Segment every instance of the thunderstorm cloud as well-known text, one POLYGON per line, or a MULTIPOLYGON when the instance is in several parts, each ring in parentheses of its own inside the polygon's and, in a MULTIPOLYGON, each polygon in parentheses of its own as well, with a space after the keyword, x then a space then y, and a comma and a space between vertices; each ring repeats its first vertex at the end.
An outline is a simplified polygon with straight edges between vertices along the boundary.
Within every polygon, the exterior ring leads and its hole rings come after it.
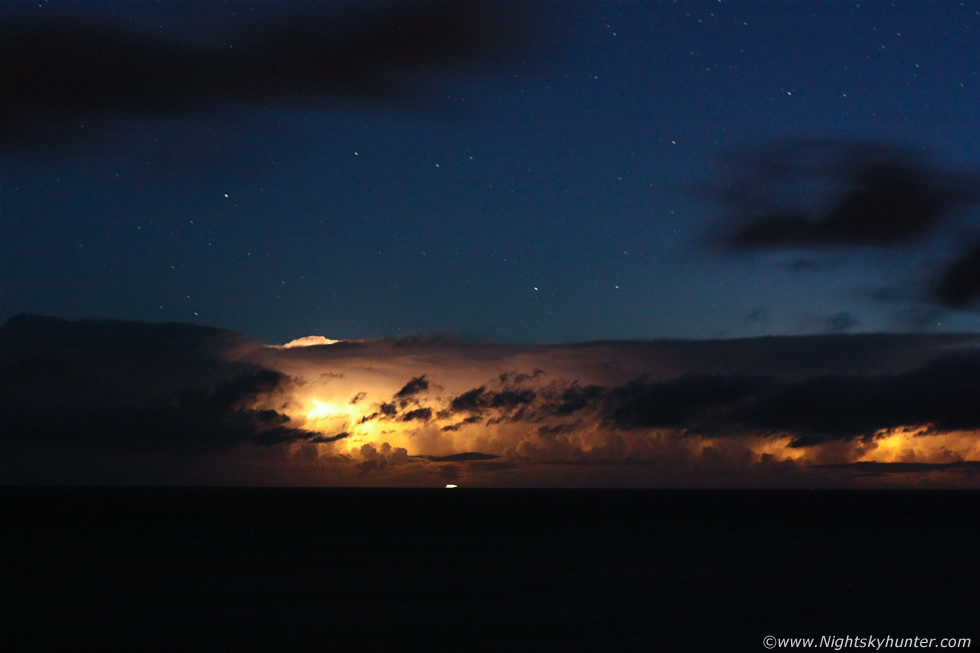
POLYGON ((452 482, 480 485, 759 486, 775 487, 880 485, 977 486, 980 457, 980 414, 975 395, 980 383, 980 337, 973 335, 829 335, 695 341, 608 342, 557 346, 477 345, 447 339, 407 341, 383 340, 288 348, 264 345, 234 333, 192 325, 97 321, 73 321, 18 315, 0 330, 4 471, 11 482, 44 482, 53 478, 84 482, 232 482, 337 485, 422 485, 452 482))

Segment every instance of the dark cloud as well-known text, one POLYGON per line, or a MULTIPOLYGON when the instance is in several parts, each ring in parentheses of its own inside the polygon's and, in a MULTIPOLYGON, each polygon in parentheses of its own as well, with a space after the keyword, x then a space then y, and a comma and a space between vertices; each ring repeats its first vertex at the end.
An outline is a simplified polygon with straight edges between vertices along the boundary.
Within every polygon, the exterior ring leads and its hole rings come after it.
MULTIPOLYGON (((807 446, 835 440, 866 439, 881 429, 930 424, 940 431, 980 429, 980 408, 975 406, 975 388, 980 386, 980 356, 969 349, 939 358, 900 373, 874 374, 851 373, 788 375, 784 373, 767 375, 738 373, 691 374, 659 381, 643 375, 619 386, 579 385, 547 386, 536 391, 529 388, 492 391, 485 384, 454 397, 438 415, 441 420, 460 413, 469 415, 465 420, 441 427, 443 432, 454 432, 488 417, 486 426, 515 422, 529 423, 552 419, 534 430, 538 436, 549 437, 578 430, 582 424, 554 423, 553 419, 584 413, 583 417, 625 431, 665 429, 714 437, 736 436, 745 434, 790 435, 795 446, 807 446)), ((808 338, 831 360, 849 351, 849 339, 808 338)), ((402 421, 417 419, 417 410, 400 417, 402 421)), ((803 345, 803 339, 793 339, 794 345, 803 345)), ((870 342, 867 337, 856 337, 856 341, 870 342)), ((433 414, 425 408, 425 421, 433 414)), ((771 339, 772 346, 782 339, 771 339)))
POLYGON ((777 391, 755 398, 726 416, 733 430, 746 427, 764 432, 781 432, 793 435, 795 446, 807 446, 830 440, 841 440, 868 437, 878 430, 905 426, 931 424, 940 430, 980 430, 980 402, 975 401, 980 385, 980 352, 966 351, 938 359, 921 368, 900 374, 878 375, 843 375, 823 376, 785 385, 777 391))
MULTIPOLYGON (((730 158, 735 173, 717 194, 728 216, 719 241, 730 252, 782 249, 846 249, 858 247, 907 248, 954 232, 957 219, 966 222, 968 212, 980 207, 980 178, 975 171, 963 171, 942 167, 921 154, 887 144, 836 141, 798 140, 760 151, 735 153, 730 158)), ((936 274, 937 280, 931 287, 895 300, 923 302, 946 309, 963 309, 975 303, 980 294, 980 246, 975 243, 958 260, 936 274)), ((818 269, 808 258, 793 269, 803 270, 818 269)), ((828 324, 828 332, 845 331, 828 324)))
POLYGON ((395 399, 407 399, 428 390, 429 384, 424 374, 409 380, 395 395, 395 399))
POLYGON ((980 202, 975 175, 940 169, 918 155, 906 150, 881 144, 808 141, 798 141, 758 153, 741 153, 731 158, 738 172, 719 195, 733 219, 722 242, 731 250, 744 250, 776 248, 873 246, 888 247, 912 244, 932 234, 962 209, 980 202))
POLYGON ((482 386, 463 393, 451 400, 449 411, 450 414, 462 412, 466 412, 477 413, 482 411, 486 403, 484 397, 486 390, 484 386, 482 386))
MULTIPOLYGON (((440 413, 440 417, 447 417, 459 413, 481 414, 487 410, 498 410, 506 413, 510 413, 524 406, 533 404, 536 398, 536 393, 532 389, 514 387, 498 391, 489 389, 485 386, 480 386, 459 395, 451 400, 450 405, 440 413)), ((523 375, 522 380, 535 378, 531 375, 523 375)))
POLYGON ((402 2, 380 0, 368 3, 326 3, 288 2, 259 4, 162 2, 126 23, 104 9, 5 2, 0 23, 0 62, 4 84, 0 114, 0 138, 7 144, 31 141, 52 125, 65 121, 81 122, 110 119, 118 115, 171 116, 215 113, 239 106, 297 105, 322 106, 338 100, 423 107, 445 97, 446 73, 490 71, 535 58, 541 42, 531 36, 550 20, 539 3, 493 2, 486 0, 426 0, 402 2))
POLYGON ((393 402, 385 402, 377 405, 377 410, 369 415, 366 415, 359 420, 359 423, 365 423, 377 419, 385 419, 392 418, 398 414, 398 406, 393 402))
POLYGON ((388 402, 380 404, 379 409, 380 414, 389 417, 393 416, 397 414, 397 406, 392 402, 388 402))
POLYGON ((372 413, 359 418, 358 423, 362 424, 377 420, 385 420, 407 422, 417 421, 426 422, 432 418, 433 411, 430 407, 420 406, 418 401, 414 400, 414 396, 424 391, 429 386, 424 374, 413 379, 399 390, 394 396, 393 401, 377 404, 377 409, 372 413), (405 410, 410 405, 415 407, 405 410))
MULTIPOLYGON (((980 404, 975 400, 976 388, 980 386, 980 354, 972 348, 950 353, 903 372, 882 374, 852 372, 829 374, 786 374, 750 375, 734 373, 687 375, 659 382, 643 376, 614 387, 572 385, 557 392, 545 393, 526 419, 544 414, 565 417, 581 411, 593 411, 594 418, 620 429, 630 430, 667 428, 697 434, 719 437, 747 434, 786 434, 794 438, 794 446, 806 446, 828 441, 867 438, 881 429, 930 424, 939 431, 980 429, 980 404)), ((829 361, 850 350, 839 346, 874 341, 882 337, 854 336, 850 337, 793 339, 800 346, 804 340, 820 347, 829 361)), ((537 428, 539 434, 559 434, 566 425, 548 425, 537 428)))
POLYGON ((585 408, 594 400, 602 396, 605 391, 602 387, 595 385, 580 386, 576 381, 568 388, 563 391, 561 395, 561 401, 557 403, 554 409, 555 414, 562 416, 566 416, 585 408))
POLYGON ((964 308, 977 302, 980 298, 980 242, 977 242, 961 257, 945 269, 934 289, 934 295, 938 303, 949 308, 964 308))
POLYGON ((427 407, 414 409, 405 413, 399 417, 399 421, 405 422, 416 421, 420 421, 425 422, 430 420, 432 416, 432 410, 427 407))
POLYGON ((603 398, 603 414, 619 427, 626 429, 672 427, 685 429, 694 428, 710 420, 706 414, 715 408, 731 405, 763 388, 767 383, 757 378, 733 376, 712 375, 708 376, 688 376, 664 382, 651 382, 645 378, 639 378, 607 392, 603 398))
POLYGON ((309 439, 309 442, 314 443, 329 443, 338 441, 350 437, 351 434, 348 432, 341 432, 331 436, 326 436, 318 435, 314 437, 309 439))
POLYGON ((221 449, 242 444, 270 445, 310 439, 316 434, 287 426, 290 418, 272 409, 252 409, 244 406, 260 392, 272 391, 278 385, 268 385, 269 370, 260 370, 251 375, 245 372, 231 382, 220 383, 215 387, 184 392, 176 402, 158 401, 143 405, 118 406, 107 403, 78 406, 38 401, 13 405, 6 401, 0 402, 0 414, 7 430, 8 441, 32 444, 56 443, 71 448, 99 448, 126 451, 158 451, 189 452, 221 449))
POLYGON ((205 414, 221 414, 239 407, 250 400, 254 400, 260 395, 271 392, 279 387, 286 379, 285 375, 272 370, 261 369, 241 373, 231 380, 219 383, 215 387, 204 389, 191 389, 184 392, 177 403, 182 406, 193 406, 199 412, 205 414))
POLYGON ((178 324, 149 324, 108 321, 75 322, 34 316, 17 316, 0 327, 0 349, 3 353, 0 369, 0 423, 4 423, 5 441, 26 444, 55 442, 72 447, 97 447, 127 450, 197 451, 218 449, 244 443, 268 445, 309 438, 314 434, 288 426, 288 417, 269 407, 257 407, 258 399, 289 387, 291 379, 278 371, 226 360, 224 354, 248 346, 243 337, 216 329, 178 324))
MULTIPOLYGON (((31 404, 45 397, 55 398, 60 406, 85 407, 111 402, 118 405, 141 405, 173 394, 176 388, 189 389, 226 383, 223 400, 241 388, 232 379, 240 374, 254 371, 255 366, 227 362, 226 356, 254 347, 243 336, 222 330, 183 324, 151 324, 131 322, 90 320, 74 322, 40 316, 23 315, 11 318, 0 329, 3 395, 12 404, 31 404)), ((269 381, 270 376, 252 382, 269 381)))
POLYGON ((367 393, 362 391, 363 392, 359 392, 350 399, 349 402, 350 405, 356 405, 360 401, 365 398, 367 393))
POLYGON ((523 405, 530 404, 534 401, 536 394, 533 390, 527 389, 519 390, 506 390, 494 393, 490 393, 487 399, 488 405, 493 408, 513 409, 523 405))
POLYGON ((442 427, 441 431, 446 432, 457 431, 467 425, 482 422, 482 417, 474 415, 466 418, 459 422, 442 427))
POLYGON ((546 374, 542 369, 536 369, 530 373, 525 373, 513 371, 500 374, 498 378, 500 383, 507 387, 519 385, 528 381, 536 379, 546 374))

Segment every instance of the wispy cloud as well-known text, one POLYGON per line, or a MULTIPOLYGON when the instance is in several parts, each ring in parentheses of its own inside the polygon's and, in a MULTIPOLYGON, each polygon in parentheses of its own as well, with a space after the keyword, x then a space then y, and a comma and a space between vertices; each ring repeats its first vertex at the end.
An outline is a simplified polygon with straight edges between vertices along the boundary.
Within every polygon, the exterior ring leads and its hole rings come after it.
MULTIPOLYGON (((966 309, 980 298, 977 269, 980 251, 975 230, 968 227, 970 213, 980 208, 977 172, 944 167, 923 154, 884 143, 825 140, 795 140, 756 150, 728 153, 733 175, 712 192, 721 204, 725 218, 720 232, 711 237, 713 244, 733 253, 748 253, 763 250, 798 250, 846 252, 855 257, 862 257, 861 250, 909 250, 944 242, 952 261, 937 268, 919 300, 947 309, 966 309)), ((800 270, 820 267, 809 258, 800 270)))
POLYGON ((408 3, 378 0, 370 3, 201 3, 163 2, 125 22, 108 11, 22 2, 5 3, 0 29, 0 61, 3 67, 4 91, 0 99, 0 138, 8 145, 30 145, 45 129, 69 119, 74 123, 94 121, 107 128, 115 115, 170 117, 213 114, 240 107, 297 106, 321 107, 341 101, 426 108, 444 96, 449 74, 498 70, 514 62, 533 59, 541 50, 530 37, 545 19, 542 4, 477 0, 429 0, 408 3))

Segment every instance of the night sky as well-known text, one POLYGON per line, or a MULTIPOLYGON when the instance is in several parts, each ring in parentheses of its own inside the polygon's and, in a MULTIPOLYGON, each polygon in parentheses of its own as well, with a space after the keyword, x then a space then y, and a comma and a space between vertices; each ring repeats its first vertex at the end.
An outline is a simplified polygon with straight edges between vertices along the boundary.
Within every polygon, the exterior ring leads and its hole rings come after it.
POLYGON ((700 338, 841 331, 978 330, 977 282, 948 298, 938 290, 950 265, 967 256, 977 272, 980 91, 976 42, 980 35, 979 2, 818 2, 563 3, 532 5, 491 2, 158 3, 4 3, 2 19, 4 76, 2 233, 3 319, 19 313, 201 323, 229 328, 274 343, 310 334, 354 339, 440 332, 495 342, 538 343, 668 337, 700 338), (830 236, 732 241, 729 234, 771 214, 820 223, 851 195, 863 193, 873 212, 867 234, 830 224, 830 236), (903 193, 921 193, 932 208, 902 225, 903 193))
MULTIPOLYGON (((712 438, 757 438, 701 467, 695 484, 729 484, 710 470, 742 470, 751 484, 806 484, 793 474, 758 477, 736 458, 816 465, 920 464, 967 465, 975 485, 980 421, 970 398, 980 376, 976 335, 980 330, 980 2, 721 2, 497 2, 489 1, 105 2, 4 2, 0 14, 0 320, 5 321, 5 388, 22 402, 5 408, 5 419, 18 424, 17 447, 48 436, 56 449, 84 403, 94 450, 106 452, 102 469, 113 469, 124 436, 139 452, 199 450, 133 425, 160 413, 119 415, 120 406, 177 411, 168 424, 191 438, 196 424, 244 419, 199 447, 208 454, 240 442, 351 463, 337 483, 401 463, 431 470, 404 483, 463 477, 466 463, 507 471, 506 483, 535 483, 513 470, 514 460, 641 463, 674 455, 699 460, 712 438), (951 439, 885 458, 867 452, 896 432, 951 439), (270 347, 310 335, 351 341, 335 354, 270 347), (635 444, 635 438, 662 438, 667 431, 702 443, 682 454, 635 444), (40 426, 33 417, 50 382, 61 388, 62 411, 40 426), (865 415, 844 409, 838 423, 817 416, 854 395, 872 402, 865 415), (372 419, 422 431, 357 431, 372 419), (545 346, 624 340, 660 342, 587 348, 545 346), (528 445, 531 431, 542 442, 575 442, 575 452, 528 445), (322 409, 329 378, 345 395, 322 409), (827 354, 820 364, 789 365, 814 350, 827 354), (101 366, 124 371, 109 380, 89 371, 101 366), (920 410, 905 409, 939 381, 920 410), (58 322, 21 315, 120 322, 58 322)), ((636 469, 620 484, 681 484, 675 475, 651 477, 636 469)), ((548 483, 618 483, 606 470, 598 477, 551 475, 548 483)), ((267 454, 249 482, 284 482, 267 454)), ((27 454, 23 480, 43 477, 37 452, 27 454)), ((158 482, 172 480, 157 462, 140 467, 158 482)))

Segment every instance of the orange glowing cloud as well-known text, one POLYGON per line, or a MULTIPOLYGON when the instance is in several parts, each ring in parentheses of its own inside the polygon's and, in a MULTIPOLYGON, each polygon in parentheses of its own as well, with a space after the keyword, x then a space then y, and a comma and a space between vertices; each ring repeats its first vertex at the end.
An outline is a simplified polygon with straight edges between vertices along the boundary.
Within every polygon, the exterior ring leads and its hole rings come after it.
MULTIPOLYGON (((980 462, 978 431, 930 425, 885 427, 868 431, 866 425, 903 419, 909 408, 887 398, 890 393, 922 384, 926 393, 922 416, 934 413, 952 424, 969 417, 969 404, 953 392, 946 401, 924 386, 937 375, 960 371, 975 375, 974 350, 963 350, 966 361, 930 358, 931 351, 918 351, 883 374, 871 369, 864 380, 836 375, 843 359, 814 360, 802 346, 782 367, 767 356, 765 374, 748 374, 737 365, 720 373, 697 349, 729 349, 729 357, 744 357, 746 368, 763 352, 744 351, 767 343, 738 341, 730 343, 612 343, 573 347, 475 346, 449 342, 405 343, 382 341, 339 349, 318 347, 287 358, 256 349, 253 360, 296 378, 296 393, 282 408, 298 426, 322 434, 315 455, 330 465, 386 460, 384 451, 406 452, 397 462, 371 468, 408 474, 433 467, 432 462, 453 463, 455 478, 491 484, 494 477, 526 482, 525 476, 565 467, 565 479, 581 479, 611 466, 634 470, 623 477, 645 484, 759 482, 763 473, 774 474, 782 481, 827 476, 827 467, 872 462, 914 462, 931 465, 980 462), (839 400, 857 382, 868 397, 868 410, 824 416, 822 406, 839 400)), ((844 338, 837 341, 848 352, 853 343, 844 338)), ((947 384, 959 388, 965 380, 957 377, 947 384)), ((611 476, 604 471, 591 478, 611 476)))
POLYGON ((333 341, 317 337, 301 338, 302 346, 265 346, 225 332, 186 326, 23 321, 4 325, 3 337, 15 355, 3 358, 3 419, 18 449, 25 452, 18 464, 42 477, 44 460, 86 460, 89 468, 132 470, 138 453, 170 474, 178 467, 199 484, 218 472, 247 483, 366 485, 591 485, 683 487, 909 485, 977 486, 980 473, 980 422, 974 392, 980 385, 980 338, 973 336, 836 336, 692 342, 676 341, 548 346, 478 345, 448 341, 333 341))

